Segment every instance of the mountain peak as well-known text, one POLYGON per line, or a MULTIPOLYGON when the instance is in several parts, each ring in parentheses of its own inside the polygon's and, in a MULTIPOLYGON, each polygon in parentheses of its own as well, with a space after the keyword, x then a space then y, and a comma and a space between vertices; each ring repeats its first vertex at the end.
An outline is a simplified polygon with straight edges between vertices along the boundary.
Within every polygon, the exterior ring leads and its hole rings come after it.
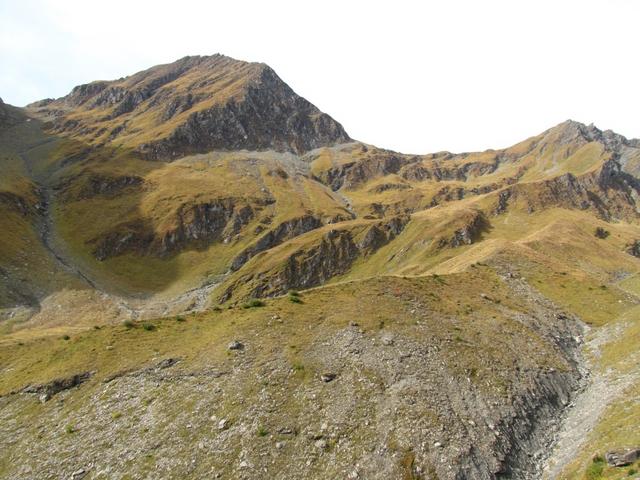
POLYGON ((574 120, 569 119, 542 133, 544 136, 549 137, 550 141, 557 142, 561 145, 577 142, 599 142, 609 149, 614 150, 623 145, 630 145, 638 143, 610 130, 601 130, 592 123, 588 125, 574 120))
POLYGON ((81 138, 89 144, 111 144, 136 150, 148 158, 171 159, 189 154, 217 150, 271 150, 303 153, 312 149, 351 140, 340 124, 298 95, 266 64, 240 61, 220 54, 210 56, 187 56, 169 64, 159 65, 114 81, 96 81, 75 87, 69 95, 53 101, 36 102, 28 107, 34 114, 53 121, 55 132, 81 138))

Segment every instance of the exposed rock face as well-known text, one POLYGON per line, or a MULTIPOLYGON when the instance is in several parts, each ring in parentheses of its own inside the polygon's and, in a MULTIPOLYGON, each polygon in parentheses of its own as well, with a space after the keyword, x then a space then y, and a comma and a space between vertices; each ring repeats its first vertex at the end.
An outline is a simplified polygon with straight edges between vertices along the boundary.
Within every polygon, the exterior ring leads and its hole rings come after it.
MULTIPOLYGON (((478 176, 491 174, 499 167, 500 163, 507 160, 508 156, 500 152, 496 153, 492 162, 482 161, 459 162, 465 159, 465 155, 455 155, 448 153, 433 154, 420 156, 416 155, 405 155, 381 149, 367 150, 368 153, 356 161, 348 162, 327 169, 317 174, 317 179, 334 190, 355 188, 375 178, 397 173, 401 178, 410 182, 435 181, 465 181, 472 176, 478 176)), ((409 189, 410 185, 394 183, 386 183, 375 187, 372 193, 381 193, 390 189, 409 189)))
POLYGON ((347 163, 337 167, 333 167, 323 172, 317 177, 319 181, 329 186, 335 191, 343 187, 348 189, 361 184, 375 177, 390 174, 397 173, 403 165, 411 161, 411 159, 399 154, 392 152, 382 151, 372 153, 360 161, 347 163))
POLYGON ((51 102, 39 102, 29 106, 30 110, 43 118, 54 118, 54 132, 85 139, 87 143, 105 144, 110 142, 136 149, 149 159, 170 160, 190 154, 219 150, 272 150, 283 152, 303 153, 316 148, 350 140, 341 125, 294 92, 267 65, 242 62, 219 55, 208 57, 186 57, 171 64, 158 66, 123 79, 109 82, 101 81, 75 87, 69 95, 51 102), (152 136, 153 140, 139 140, 136 132, 142 129, 150 130, 157 129, 158 134, 152 136), (80 110, 86 113, 82 118, 68 118, 67 112, 80 110))
MULTIPOLYGON (((388 220, 375 223, 368 227, 362 236, 361 240, 356 239, 353 231, 346 229, 340 229, 330 230, 320 237, 319 241, 306 248, 302 248, 290 255, 283 265, 273 271, 268 271, 258 274, 259 281, 256 287, 249 292, 249 297, 264 297, 282 294, 291 289, 301 289, 321 285, 331 278, 346 272, 358 257, 371 254, 395 238, 404 228, 410 219, 408 216, 399 216, 388 220)), ((254 278, 251 274, 228 286, 220 298, 221 303, 228 300, 238 287, 254 278)))
POLYGON ((637 240, 627 248, 627 252, 635 257, 636 257, 640 258, 640 240, 637 240))
MULTIPOLYGON (((112 176, 94 174, 83 180, 82 186, 77 194, 70 197, 71 200, 79 200, 91 198, 99 195, 112 196, 116 196, 121 194, 130 189, 138 189, 143 185, 144 181, 142 177, 134 175, 112 176)), ((75 184, 71 181, 67 180, 62 188, 68 190, 75 184)))
POLYGON ((516 184, 505 189, 499 194, 497 203, 494 207, 494 213, 503 213, 511 203, 521 202, 530 213, 554 206, 584 210, 592 210, 603 219, 638 217, 638 211, 635 198, 640 194, 640 182, 632 176, 622 171, 620 164, 614 160, 609 160, 597 171, 580 176, 576 176, 569 173, 541 182, 516 184))
POLYGON ((257 208, 262 208, 259 200, 254 206, 239 203, 237 199, 224 198, 213 201, 196 205, 186 204, 181 206, 175 216, 175 226, 160 235, 142 221, 128 222, 116 226, 112 232, 91 242, 95 245, 93 252, 98 261, 127 253, 164 255, 173 253, 182 249, 192 247, 205 247, 215 241, 228 241, 253 219, 257 208))
POLYGON ((149 144, 142 145, 140 149, 145 155, 154 158, 175 158, 184 154, 214 150, 270 150, 303 153, 319 147, 347 141, 349 137, 339 124, 304 99, 298 96, 268 67, 264 67, 258 80, 248 88, 242 101, 232 100, 224 105, 194 113, 166 139, 149 144))
POLYGON ((384 183, 374 187, 369 191, 372 193, 382 193, 389 190, 406 190, 411 189, 411 186, 407 184, 391 183, 384 183))
POLYGON ((61 392, 78 386, 91 378, 94 372, 86 372, 63 378, 56 379, 45 384, 30 386, 23 389, 21 393, 31 393, 40 394, 40 401, 48 401, 55 395, 61 392))
POLYGON ((323 225, 322 220, 312 215, 307 215, 284 222, 279 225, 274 229, 270 230, 264 235, 253 245, 245 250, 234 259, 231 266, 231 270, 237 270, 248 260, 259 252, 266 250, 280 244, 284 241, 312 230, 318 228, 323 225))
MULTIPOLYGON (((38 212, 38 204, 34 205, 33 202, 21 196, 11 192, 0 191, 0 205, 6 205, 10 210, 19 212, 22 216, 28 216, 38 212)), ((37 198, 37 190, 34 189, 32 197, 37 198)))
POLYGON ((365 255, 373 253, 392 240, 401 233, 405 226, 410 221, 410 217, 405 215, 392 218, 385 222, 379 222, 369 227, 363 239, 357 245, 360 251, 365 255))
POLYGON ((464 245, 469 245, 474 243, 479 239, 482 232, 488 228, 489 223, 482 212, 477 211, 463 216, 462 226, 459 227, 454 231, 452 236, 439 238, 436 243, 439 248, 455 248, 464 245))
POLYGON ((256 296, 270 295, 283 293, 292 288, 307 288, 322 284, 332 277, 346 272, 356 258, 362 254, 370 254, 394 238, 404 227, 409 218, 405 217, 391 220, 387 223, 380 223, 370 227, 361 242, 356 242, 350 230, 331 230, 324 235, 318 245, 306 250, 297 252, 289 257, 283 271, 277 275, 265 285, 267 289, 259 288, 254 292, 256 296))
POLYGON ((319 244, 308 250, 297 252, 288 258, 282 272, 276 274, 274 278, 256 288, 253 296, 263 296, 283 293, 292 288, 305 288, 322 284, 331 277, 346 272, 360 252, 349 230, 330 230, 322 238, 319 244))

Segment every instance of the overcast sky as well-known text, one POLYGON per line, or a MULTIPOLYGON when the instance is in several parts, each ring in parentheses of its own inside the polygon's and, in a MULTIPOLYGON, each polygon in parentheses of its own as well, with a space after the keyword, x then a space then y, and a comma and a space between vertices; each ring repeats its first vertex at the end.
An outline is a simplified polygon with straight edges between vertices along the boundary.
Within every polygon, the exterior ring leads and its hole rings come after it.
POLYGON ((256 1, 27 0, 0 0, 0 95, 8 104, 23 105, 40 98, 65 96, 73 86, 94 80, 119 78, 159 63, 167 63, 187 55, 222 53, 242 60, 267 62, 297 92, 342 123, 352 138, 407 153, 424 153, 442 150, 465 151, 504 147, 542 131, 569 118, 640 138, 640 0, 539 0, 399 1, 387 2, 365 1, 256 1))

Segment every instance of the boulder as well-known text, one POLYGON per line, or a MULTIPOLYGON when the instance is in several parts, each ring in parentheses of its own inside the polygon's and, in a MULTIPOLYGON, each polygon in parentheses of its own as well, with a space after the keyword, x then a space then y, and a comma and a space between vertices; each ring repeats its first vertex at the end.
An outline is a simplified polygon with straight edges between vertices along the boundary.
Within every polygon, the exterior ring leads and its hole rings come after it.
POLYGON ((626 449, 611 451, 606 453, 605 458, 607 462, 610 466, 619 467, 626 466, 631 464, 640 459, 640 448, 626 448, 626 449))

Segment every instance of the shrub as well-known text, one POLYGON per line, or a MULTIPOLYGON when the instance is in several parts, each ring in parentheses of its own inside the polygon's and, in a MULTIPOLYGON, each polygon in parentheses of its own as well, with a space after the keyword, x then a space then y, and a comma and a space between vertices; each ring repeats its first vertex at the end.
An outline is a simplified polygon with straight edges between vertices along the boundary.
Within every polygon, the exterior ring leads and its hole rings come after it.
POLYGON ((258 436, 263 437, 269 434, 268 433, 268 432, 264 427, 260 426, 257 431, 258 436))
POLYGON ((442 285, 446 285, 446 281, 441 277, 437 274, 433 274, 432 277, 435 281, 442 285))
POLYGON ((176 317, 176 321, 179 322, 185 322, 186 320, 184 316, 179 315, 179 316, 176 317))
POLYGON ((295 371, 303 371, 305 367, 302 364, 298 363, 294 363, 292 366, 292 367, 294 370, 295 371))
POLYGON ((258 299, 252 299, 242 305, 242 308, 248 309, 251 308, 261 307, 266 306, 264 302, 258 299))
POLYGON ((67 434, 70 434, 75 433, 76 430, 75 429, 73 425, 66 425, 65 430, 67 434))
POLYGON ((143 329, 146 331, 154 331, 156 328, 157 327, 153 324, 149 323, 144 323, 143 325, 143 329))
POLYGON ((632 476, 639 472, 634 468, 630 468, 627 472, 627 476, 632 476))
POLYGON ((301 294, 298 291, 294 290, 289 290, 288 294, 292 297, 297 297, 301 294))
POLYGON ((607 230, 601 227, 597 227, 594 234, 595 234, 596 237, 600 239, 606 239, 610 234, 611 233, 607 230))
POLYGON ((94 330, 99 330, 102 328, 98 325, 94 325, 94 330))
POLYGON ((304 303, 303 302, 301 298, 297 296, 289 296, 289 300, 293 303, 300 304, 304 303))
POLYGON ((65 335, 61 338, 66 341, 66 340, 70 340, 70 336, 69 335, 65 335))
POLYGON ((135 323, 131 320, 125 320, 123 323, 124 327, 128 329, 134 328, 135 327, 135 323))
POLYGON ((603 457, 599 455, 595 455, 593 459, 591 464, 587 468, 585 476, 586 480, 597 480, 601 478, 604 469, 605 461, 603 457))
POLYGON ((112 419, 116 420, 123 416, 121 412, 113 412, 111 416, 112 418, 112 419))

